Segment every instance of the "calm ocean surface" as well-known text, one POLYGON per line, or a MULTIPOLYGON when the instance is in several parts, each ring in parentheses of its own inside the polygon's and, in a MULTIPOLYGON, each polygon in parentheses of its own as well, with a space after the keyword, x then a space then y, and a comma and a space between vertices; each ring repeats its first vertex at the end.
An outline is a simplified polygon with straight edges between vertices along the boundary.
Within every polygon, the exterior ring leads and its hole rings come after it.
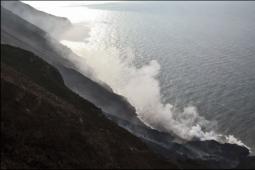
POLYGON ((90 6, 89 9, 85 6, 81 6, 71 7, 70 11, 80 12, 80 17, 74 17, 73 22, 79 22, 86 21, 91 27, 90 37, 88 41, 90 45, 100 48, 106 48, 115 47, 120 50, 120 54, 128 48, 134 53, 135 57, 134 63, 138 68, 152 60, 157 60, 161 67, 160 73, 157 78, 160 82, 162 99, 164 103, 170 103, 179 109, 183 109, 185 106, 192 105, 197 107, 199 114, 209 120, 217 122, 217 131, 224 134, 231 134, 240 139, 255 151, 255 2, 193 2, 183 1, 181 2, 126 2, 111 4, 90 6))
POLYGON ((210 120, 216 120, 218 123, 218 131, 225 134, 232 134, 240 139, 246 144, 254 149, 255 147, 255 2, 154 2, 130 2, 125 4, 102 6, 95 6, 93 10, 100 10, 102 17, 95 17, 96 24, 92 26, 91 37, 89 41, 99 46, 114 47, 121 49, 131 48, 135 56, 135 63, 138 67, 152 60, 157 60, 161 67, 159 78, 161 88, 161 92, 164 102, 171 103, 180 108, 182 108, 187 105, 192 105, 197 107, 200 114, 210 120))

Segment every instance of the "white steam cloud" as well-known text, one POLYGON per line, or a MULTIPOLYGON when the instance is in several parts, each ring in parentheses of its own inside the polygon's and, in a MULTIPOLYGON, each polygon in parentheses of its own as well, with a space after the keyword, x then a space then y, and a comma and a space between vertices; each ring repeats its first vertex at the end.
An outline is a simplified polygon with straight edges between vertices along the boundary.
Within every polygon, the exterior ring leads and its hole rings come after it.
POLYGON ((82 61, 76 63, 79 69, 84 75, 87 66, 93 69, 93 71, 97 79, 106 83, 113 89, 115 93, 125 96, 127 99, 136 109, 138 116, 144 123, 153 128, 164 132, 173 133, 182 138, 188 140, 196 139, 203 140, 216 140, 222 143, 232 143, 248 147, 232 135, 227 136, 217 133, 213 130, 215 126, 215 122, 211 122, 199 115, 195 107, 191 106, 184 108, 182 112, 175 111, 172 105, 168 103, 166 104, 162 103, 159 82, 156 78, 160 70, 160 66, 157 61, 153 60, 138 69, 133 63, 134 57, 131 50, 127 49, 124 53, 115 48, 103 49, 101 50, 97 49, 93 50, 92 48, 81 42, 62 41, 62 43, 70 48, 81 57, 82 61))
MULTIPOLYGON (((8 9, 37 26, 41 28, 58 40, 63 40, 62 43, 72 49, 79 57, 70 55, 68 57, 76 66, 83 75, 90 75, 89 71, 93 70, 93 76, 99 81, 108 84, 114 91, 116 93, 126 97, 129 102, 135 107, 139 118, 147 125, 155 129, 169 133, 173 133, 182 138, 188 140, 196 139, 203 140, 216 140, 223 143, 233 143, 245 146, 242 142, 231 135, 225 136, 214 131, 215 122, 211 122, 200 116, 195 107, 191 106, 184 108, 182 112, 175 111, 173 105, 162 103, 159 82, 156 78, 160 70, 160 66, 157 61, 153 60, 139 68, 138 68, 133 64, 134 58, 132 51, 128 49, 123 53, 116 48, 102 49, 103 50, 96 49, 94 50, 86 44, 82 42, 88 35, 89 29, 85 28, 82 24, 71 24, 67 19, 56 19, 54 16, 49 22, 49 16, 46 17, 36 16, 27 11, 25 7, 17 8, 18 2, 7 3, 0 4, 3 5, 8 9)), ((54 42, 50 42, 54 45, 54 42)))

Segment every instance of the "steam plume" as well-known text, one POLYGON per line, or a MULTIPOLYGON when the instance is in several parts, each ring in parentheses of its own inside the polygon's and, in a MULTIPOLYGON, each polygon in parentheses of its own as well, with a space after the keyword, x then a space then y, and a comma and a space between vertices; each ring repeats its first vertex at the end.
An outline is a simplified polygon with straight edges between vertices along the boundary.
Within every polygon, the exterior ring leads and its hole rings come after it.
POLYGON ((115 93, 125 96, 128 100, 136 109, 139 118, 146 124, 155 129, 166 132, 175 134, 186 140, 198 139, 201 140, 216 140, 223 143, 233 143, 245 146, 242 142, 231 135, 227 136, 218 133, 213 130, 216 124, 207 120, 199 114, 194 106, 185 107, 182 112, 176 112, 170 103, 163 104, 161 98, 159 82, 156 78, 160 70, 160 66, 157 61, 153 60, 139 68, 135 67, 133 63, 134 59, 134 55, 130 49, 126 49, 126 51, 121 53, 118 49, 114 48, 104 49, 101 50, 97 49, 93 50, 84 43, 80 42, 61 41, 61 42, 69 47, 85 61, 77 62, 78 69, 85 74, 84 69, 88 66, 92 68, 97 80, 102 81, 111 86, 115 93))

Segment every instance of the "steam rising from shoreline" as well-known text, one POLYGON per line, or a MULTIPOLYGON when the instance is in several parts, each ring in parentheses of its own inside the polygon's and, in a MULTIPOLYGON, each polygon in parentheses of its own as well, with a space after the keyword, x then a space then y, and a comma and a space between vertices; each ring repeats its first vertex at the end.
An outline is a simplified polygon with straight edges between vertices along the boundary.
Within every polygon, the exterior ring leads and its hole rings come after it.
MULTIPOLYGON (((164 132, 173 133, 182 138, 188 140, 196 139, 203 140, 216 140, 223 143, 233 143, 245 146, 242 142, 231 135, 225 136, 214 131, 216 124, 205 119, 204 117, 200 116, 195 107, 191 106, 185 107, 181 112, 175 111, 173 105, 166 103, 162 103, 159 81, 156 78, 160 70, 160 66, 157 61, 153 60, 139 68, 138 68, 133 64, 134 58, 132 51, 128 49, 123 53, 119 50, 115 48, 103 49, 96 49, 94 50, 84 43, 82 41, 89 36, 89 29, 81 24, 73 24, 67 19, 51 17, 50 23, 49 20, 49 16, 33 15, 30 10, 26 10, 26 5, 19 8, 16 7, 21 4, 18 2, 6 2, 2 4, 8 9, 37 26, 41 28, 58 40, 63 40, 62 43, 71 49, 81 57, 73 56, 65 56, 74 63, 81 73, 95 80, 108 84, 114 91, 116 93, 126 97, 127 99, 136 109, 138 116, 144 123, 153 128, 164 132)), ((79 12, 72 12, 78 14, 77 18, 82 18, 79 12)), ((59 8, 60 12, 66 13, 64 9, 59 8)), ((56 46, 53 41, 51 45, 56 46)))
POLYGON ((81 42, 60 41, 65 45, 72 49, 77 54, 81 57, 81 62, 75 62, 80 72, 86 75, 86 67, 88 66, 93 69, 93 72, 97 79, 104 82, 110 86, 114 91, 116 93, 126 97, 129 102, 135 107, 139 118, 146 124, 155 129, 166 132, 175 134, 186 140, 191 140, 195 139, 204 140, 215 140, 224 143, 231 143, 241 145, 250 148, 231 135, 225 136, 214 131, 216 123, 208 121, 204 117, 200 116, 195 107, 191 106, 185 107, 182 112, 175 111, 173 105, 166 103, 167 104, 162 103, 159 82, 156 78, 160 70, 160 66, 157 61, 153 60, 139 68, 135 67, 133 63, 134 59, 134 55, 130 49, 126 49, 125 53, 121 53, 118 49, 114 48, 104 49, 95 49, 89 48, 86 44, 81 42))

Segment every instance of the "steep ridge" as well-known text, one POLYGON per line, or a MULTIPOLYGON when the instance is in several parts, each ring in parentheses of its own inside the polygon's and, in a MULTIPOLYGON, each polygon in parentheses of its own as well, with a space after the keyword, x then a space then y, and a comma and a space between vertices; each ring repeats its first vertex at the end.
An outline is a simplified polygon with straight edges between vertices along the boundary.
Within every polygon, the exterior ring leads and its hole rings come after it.
POLYGON ((1 168, 96 168, 173 168, 177 168, 174 164, 160 159, 147 148, 140 140, 116 125, 104 117, 101 110, 72 92, 65 86, 61 77, 57 70, 30 52, 20 49, 5 45, 1 45, 1 107, 1 168), (20 63, 21 57, 26 66, 28 67, 24 67, 20 63), (58 89, 58 91, 51 92, 47 89, 58 89), (62 96, 59 94, 68 94, 62 96))
POLYGON ((142 132, 151 131, 151 129, 148 129, 137 117, 135 113, 135 109, 121 96, 115 94, 108 88, 106 88, 88 78, 76 71, 75 67, 68 59, 68 55, 75 55, 69 49, 55 41, 54 46, 50 43, 55 40, 47 36, 47 33, 41 30, 30 23, 17 16, 8 10, 2 7, 1 11, 2 15, 1 26, 1 36, 2 34, 1 43, 4 44, 8 44, 22 48, 31 51, 49 63, 55 66, 59 71, 61 73, 65 83, 68 87, 103 110, 107 114, 113 118, 120 123, 124 121, 127 122, 124 126, 130 128, 137 129, 136 125, 144 129, 142 132))
MULTIPOLYGON (((78 82, 73 83, 74 78, 70 80, 69 76, 79 76, 79 78, 83 77, 84 79, 83 83, 91 83, 95 85, 96 83, 77 72, 75 66, 68 60, 68 56, 73 55, 77 57, 71 50, 60 44, 55 40, 49 37, 45 32, 19 17, 4 8, 1 8, 1 18, 2 16, 1 25, 1 44, 8 44, 22 48, 31 51, 49 63, 55 66, 61 73, 62 71, 69 75, 68 76, 62 75, 65 82, 69 86, 74 88, 78 82), (53 46, 51 41, 55 41, 53 46)), ((98 84, 97 87, 91 87, 90 90, 87 90, 87 96, 82 97, 93 96, 97 96, 98 87, 101 90, 99 95, 102 95, 102 92, 108 93, 108 97, 112 96, 117 100, 111 99, 113 100, 104 100, 104 98, 100 98, 94 99, 93 103, 100 105, 100 103, 109 106, 113 105, 115 109, 119 107, 117 106, 123 107, 122 110, 134 110, 122 97, 112 93, 112 92, 109 88, 105 88, 98 84), (114 106, 114 102, 118 102, 118 105, 114 106), (129 109, 126 107, 128 105, 129 109)), ((104 110, 107 112, 108 110, 104 110)))
POLYGON ((66 18, 62 17, 58 17, 41 11, 37 10, 30 6, 26 4, 19 1, 1 1, 1 5, 5 8, 10 10, 15 14, 23 18, 29 22, 34 24, 36 26, 49 33, 50 35, 56 39, 61 40, 62 38, 67 39, 74 41, 78 40, 82 40, 82 37, 88 36, 88 29, 80 24, 73 24, 66 18))
MULTIPOLYGON (((212 167, 216 168, 223 167, 233 168, 238 164, 240 159, 244 159, 248 154, 248 150, 239 146, 227 144, 223 145, 213 141, 200 142, 202 141, 188 142, 182 141, 182 145, 174 142, 175 137, 148 128, 136 117, 135 110, 124 98, 115 94, 108 88, 106 88, 77 72, 73 64, 68 59, 68 55, 75 55, 68 49, 50 37, 43 31, 32 24, 19 17, 8 10, 1 8, 1 43, 13 45, 31 51, 58 69, 62 76, 64 82, 68 87, 81 96, 94 104, 98 107, 102 109, 107 116, 136 135, 142 138, 148 145, 152 149, 169 160, 175 160, 182 168, 194 166, 195 167, 212 167), (231 150, 233 150, 231 158, 229 155, 231 150), (52 44, 54 41, 54 48, 52 44)), ((53 93, 57 93, 57 89, 47 89, 53 93)), ((67 96, 71 94, 66 94, 67 98, 71 103, 73 98, 67 96)), ((36 80, 36 75, 33 79, 36 80)), ((61 92, 59 95, 63 95, 61 92)))

